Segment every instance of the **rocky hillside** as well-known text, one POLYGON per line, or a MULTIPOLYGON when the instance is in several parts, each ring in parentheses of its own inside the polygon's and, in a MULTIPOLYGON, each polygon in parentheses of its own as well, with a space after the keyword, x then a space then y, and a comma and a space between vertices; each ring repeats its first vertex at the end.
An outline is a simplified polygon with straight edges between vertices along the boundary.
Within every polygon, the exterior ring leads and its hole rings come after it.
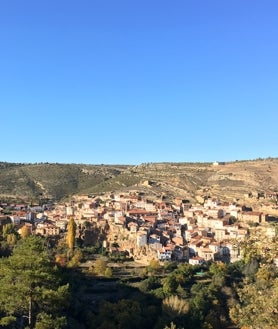
POLYGON ((0 195, 5 196, 27 197, 32 198, 49 197, 57 200, 75 194, 81 194, 99 193, 109 191, 123 191, 130 190, 146 192, 150 195, 160 196, 166 198, 178 197, 195 199, 196 195, 200 196, 206 194, 228 199, 240 198, 251 193, 255 195, 261 192, 278 192, 278 158, 265 159, 214 164, 210 163, 149 163, 136 166, 64 164, 18 164, 0 163, 0 195))
POLYGON ((153 194, 171 198, 178 197, 191 199, 195 199, 196 196, 209 195, 227 199, 227 200, 240 199, 249 194, 256 197, 259 193, 274 192, 278 192, 278 159, 264 159, 266 160, 243 161, 216 164, 208 163, 162 163, 142 164, 139 166, 128 168, 119 175, 96 186, 93 189, 96 193, 99 188, 104 191, 121 190, 133 190, 146 192, 150 195, 153 194))

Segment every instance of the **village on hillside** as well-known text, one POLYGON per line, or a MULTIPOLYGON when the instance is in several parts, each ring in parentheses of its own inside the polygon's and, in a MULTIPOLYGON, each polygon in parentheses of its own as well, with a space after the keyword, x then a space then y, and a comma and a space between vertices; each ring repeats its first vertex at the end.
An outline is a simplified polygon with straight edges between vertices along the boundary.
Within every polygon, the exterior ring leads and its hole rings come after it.
MULTIPOLYGON (((250 207, 232 202, 224 202, 209 196, 204 196, 204 202, 199 204, 192 204, 188 199, 177 199, 171 202, 163 198, 158 199, 150 198, 143 192, 113 193, 108 193, 100 195, 81 195, 72 197, 71 201, 63 204, 48 204, 28 206, 24 204, 14 204, 0 203, 1 210, 0 226, 10 223, 14 224, 19 234, 27 230, 32 234, 61 238, 66 238, 68 220, 73 217, 77 225, 76 237, 86 246, 94 245, 96 242, 101 243, 103 249, 110 253, 122 253, 138 262, 146 264, 153 259, 163 262, 173 260, 198 265, 211 261, 234 262, 242 258, 242 243, 252 235, 259 243, 265 246, 277 236, 277 226, 272 225, 278 218, 262 211, 255 211, 250 207), (6 209, 10 209, 10 215, 5 215, 6 209)), ((268 198, 277 203, 277 194, 255 196, 268 198)), ((278 266, 278 253, 271 256, 274 263, 278 266)))

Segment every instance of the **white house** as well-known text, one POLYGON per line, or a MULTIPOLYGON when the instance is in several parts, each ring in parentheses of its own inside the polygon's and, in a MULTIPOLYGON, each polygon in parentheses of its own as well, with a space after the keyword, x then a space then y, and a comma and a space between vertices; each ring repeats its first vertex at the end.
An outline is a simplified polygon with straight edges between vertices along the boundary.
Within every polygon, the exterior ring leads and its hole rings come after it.
POLYGON ((205 262, 204 258, 197 256, 193 257, 189 259, 189 264, 194 265, 201 265, 205 262))
POLYGON ((157 255, 159 260, 166 261, 170 261, 172 258, 172 250, 164 247, 161 248, 161 249, 157 251, 157 255))

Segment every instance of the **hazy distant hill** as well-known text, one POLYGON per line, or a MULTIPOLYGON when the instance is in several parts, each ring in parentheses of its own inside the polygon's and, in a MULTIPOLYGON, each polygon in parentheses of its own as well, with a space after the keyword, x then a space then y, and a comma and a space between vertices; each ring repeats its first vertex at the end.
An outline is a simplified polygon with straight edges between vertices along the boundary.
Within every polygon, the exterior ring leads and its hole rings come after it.
POLYGON ((265 159, 214 164, 210 163, 149 163, 136 166, 112 165, 53 164, 26 164, 0 163, 0 195, 34 198, 49 197, 59 200, 64 197, 74 194, 82 193, 98 193, 108 191, 118 191, 133 190, 146 191, 157 196, 161 195, 187 197, 193 197, 197 194, 203 194, 206 190, 210 195, 232 198, 240 197, 244 194, 271 191, 278 191, 278 158, 265 159))

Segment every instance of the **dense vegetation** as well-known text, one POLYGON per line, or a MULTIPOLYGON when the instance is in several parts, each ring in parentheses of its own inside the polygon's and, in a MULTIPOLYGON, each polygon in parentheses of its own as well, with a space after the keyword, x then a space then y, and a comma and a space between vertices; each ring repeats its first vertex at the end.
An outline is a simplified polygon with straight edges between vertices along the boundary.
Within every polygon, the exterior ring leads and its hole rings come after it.
MULTIPOLYGON (((106 252, 98 246, 86 247, 78 247, 78 241, 71 240, 75 227, 73 222, 68 239, 52 239, 26 235, 19 237, 10 225, 3 228, 1 236, 0 281, 0 328, 17 329, 23 328, 46 329, 72 328, 105 329, 152 328, 157 329, 172 328, 221 329, 230 327, 255 329, 270 328, 277 328, 278 318, 278 271, 271 261, 268 253, 258 249, 251 240, 246 242, 243 260, 232 264, 212 263, 201 266, 192 266, 186 263, 165 262, 163 266, 153 259, 147 267, 136 272, 123 275, 118 274, 108 265, 109 258, 101 256, 106 252), (83 270, 80 266, 89 258, 93 266, 83 270)), ((277 241, 273 239, 273 248, 277 247, 277 241)), ((127 268, 127 263, 122 263, 122 270, 127 268)), ((124 257, 119 259, 124 262, 124 257)))

